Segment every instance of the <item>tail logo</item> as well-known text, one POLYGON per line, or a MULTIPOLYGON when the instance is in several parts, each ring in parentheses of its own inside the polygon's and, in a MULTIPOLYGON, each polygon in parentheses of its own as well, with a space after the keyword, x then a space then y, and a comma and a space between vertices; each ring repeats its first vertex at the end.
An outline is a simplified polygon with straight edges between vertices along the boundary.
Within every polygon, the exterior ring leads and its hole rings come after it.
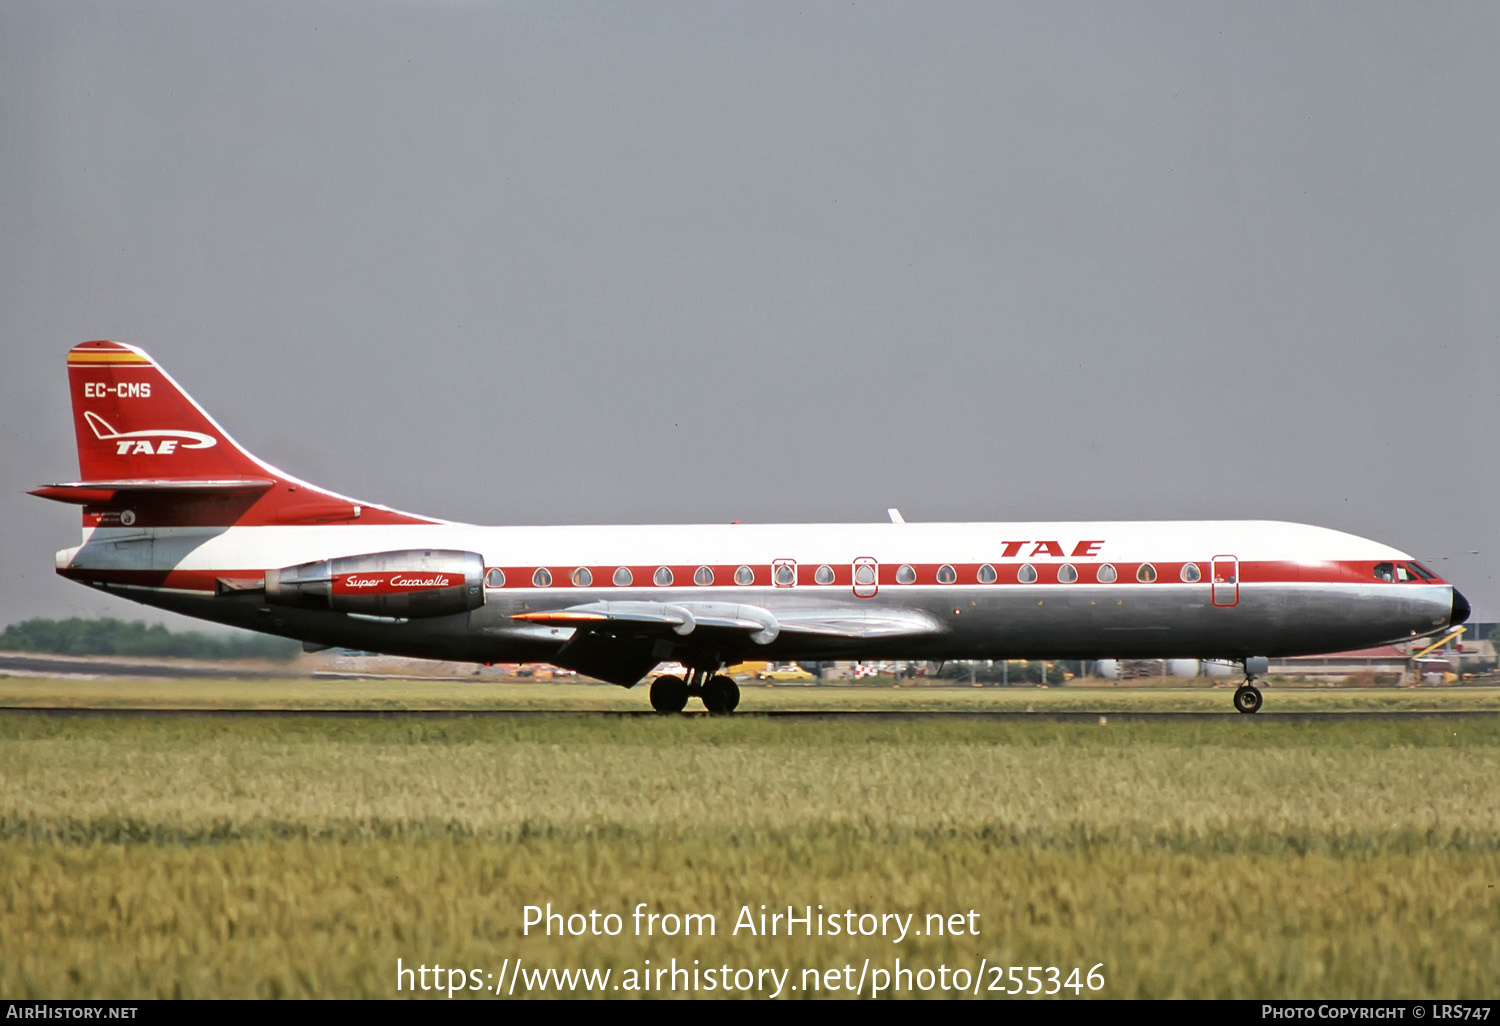
POLYGON ((84 416, 97 438, 103 441, 116 442, 118 455, 150 454, 155 455, 171 454, 179 447, 186 449, 203 449, 216 446, 217 440, 212 436, 198 432, 180 429, 151 429, 123 432, 117 431, 100 416, 90 411, 85 411, 84 416))

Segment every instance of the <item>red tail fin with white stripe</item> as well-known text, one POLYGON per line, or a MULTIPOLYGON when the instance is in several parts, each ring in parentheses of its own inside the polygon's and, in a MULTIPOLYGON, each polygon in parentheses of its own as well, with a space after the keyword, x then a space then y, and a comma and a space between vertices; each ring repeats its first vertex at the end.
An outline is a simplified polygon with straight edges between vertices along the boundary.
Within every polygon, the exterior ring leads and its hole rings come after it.
POLYGON ((79 482, 44 486, 32 494, 84 506, 84 525, 160 526, 351 522, 372 523, 430 523, 434 521, 358 502, 303 483, 253 457, 239 445, 141 349, 119 343, 95 340, 73 347, 67 360, 81 475, 79 482))
POLYGON ((269 479, 268 469, 243 450, 141 350, 115 342, 97 341, 77 345, 68 354, 68 372, 82 480, 88 481, 155 480, 269 479))

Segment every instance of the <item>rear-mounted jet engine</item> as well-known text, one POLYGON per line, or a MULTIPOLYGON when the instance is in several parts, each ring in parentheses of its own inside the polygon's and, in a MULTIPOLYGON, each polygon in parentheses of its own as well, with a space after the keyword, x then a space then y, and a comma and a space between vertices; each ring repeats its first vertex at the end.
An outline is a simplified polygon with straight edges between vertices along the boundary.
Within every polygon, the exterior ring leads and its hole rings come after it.
POLYGON ((483 560, 478 553, 450 550, 407 550, 359 555, 314 562, 265 572, 265 593, 268 604, 372 616, 406 618, 433 617, 468 612, 484 605, 483 560))

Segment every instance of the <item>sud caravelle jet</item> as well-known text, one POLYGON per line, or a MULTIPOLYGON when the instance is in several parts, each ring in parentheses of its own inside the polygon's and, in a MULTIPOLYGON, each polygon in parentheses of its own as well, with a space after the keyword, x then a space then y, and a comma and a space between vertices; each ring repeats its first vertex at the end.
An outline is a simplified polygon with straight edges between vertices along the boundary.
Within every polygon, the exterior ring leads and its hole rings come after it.
POLYGON ((82 507, 83 541, 56 554, 57 572, 68 579, 163 609, 303 641, 308 648, 340 646, 414 657, 482 662, 548 662, 630 688, 663 661, 681 662, 690 672, 655 679, 649 701, 659 711, 681 711, 695 694, 712 713, 733 711, 740 691, 722 669, 741 660, 1218 658, 1241 662, 1247 677, 1233 697, 1239 712, 1257 712, 1268 657, 1339 651, 1429 635, 1465 621, 1471 608, 1461 593, 1404 552, 1359 537, 1307 525, 1260 521, 478 527, 414 515, 338 495, 288 475, 247 453, 141 349, 107 340, 74 346, 67 362, 82 480, 35 488, 32 494, 82 507))

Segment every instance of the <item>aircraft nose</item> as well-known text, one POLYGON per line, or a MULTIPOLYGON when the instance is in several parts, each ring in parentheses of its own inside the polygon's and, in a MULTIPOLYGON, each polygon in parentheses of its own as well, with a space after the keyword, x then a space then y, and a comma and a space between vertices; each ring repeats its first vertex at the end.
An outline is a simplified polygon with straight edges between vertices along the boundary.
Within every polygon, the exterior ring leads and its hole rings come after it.
POLYGON ((1455 587, 1452 591, 1452 606, 1450 620, 1450 625, 1458 625, 1466 622, 1471 614, 1471 607, 1469 602, 1455 587))

